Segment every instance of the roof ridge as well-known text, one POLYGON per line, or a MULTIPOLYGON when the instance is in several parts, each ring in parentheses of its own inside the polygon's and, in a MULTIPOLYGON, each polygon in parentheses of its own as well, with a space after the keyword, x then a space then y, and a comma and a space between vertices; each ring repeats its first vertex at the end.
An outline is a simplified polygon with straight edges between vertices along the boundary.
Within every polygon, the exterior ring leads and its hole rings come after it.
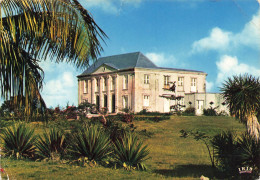
POLYGON ((117 56, 126 55, 131 54, 140 53, 140 51, 136 51, 136 52, 125 53, 112 55, 106 56, 105 56, 98 58, 98 60, 103 58, 107 58, 117 56))
POLYGON ((138 56, 134 67, 136 67, 140 59, 141 52, 137 52, 138 54, 138 56))

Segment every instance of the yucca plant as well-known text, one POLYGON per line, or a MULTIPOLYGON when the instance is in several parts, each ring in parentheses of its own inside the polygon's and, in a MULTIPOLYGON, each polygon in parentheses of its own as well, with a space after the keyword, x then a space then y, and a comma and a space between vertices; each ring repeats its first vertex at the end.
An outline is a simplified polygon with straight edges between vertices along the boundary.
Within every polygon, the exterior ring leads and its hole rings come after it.
POLYGON ((253 168, 254 170, 254 172, 260 172, 260 142, 256 140, 253 136, 247 133, 244 133, 241 138, 238 139, 238 145, 239 159, 241 163, 242 166, 248 166, 253 168))
POLYGON ((34 136, 34 129, 29 126, 28 124, 24 123, 20 123, 16 124, 12 125, 14 126, 4 128, 1 133, 1 138, 3 142, 2 144, 4 155, 16 157, 17 159, 24 158, 29 158, 34 157, 35 153, 35 148, 34 144, 36 140, 36 136, 34 136))
POLYGON ((88 126, 75 134, 74 133, 71 145, 71 150, 74 155, 78 158, 83 157, 87 157, 89 161, 93 160, 97 162, 97 161, 101 161, 105 159, 112 151, 112 150, 109 137, 106 135, 102 129, 98 128, 98 126, 88 126))
POLYGON ((36 143, 37 150, 37 154, 42 158, 44 159, 59 160, 65 153, 68 145, 65 134, 55 128, 53 128, 48 131, 50 132, 45 131, 45 133, 41 136, 39 136, 39 138, 36 143))
POLYGON ((148 159, 149 151, 148 146, 143 144, 143 142, 139 140, 137 136, 135 134, 131 133, 126 133, 123 138, 122 140, 117 140, 114 144, 114 154, 115 158, 120 165, 126 169, 131 169, 146 170, 146 166, 142 163, 148 159))
POLYGON ((252 76, 253 75, 243 74, 245 75, 233 76, 232 78, 228 78, 228 80, 223 84, 223 88, 221 88, 221 90, 225 99, 225 103, 227 103, 230 110, 230 114, 235 116, 237 118, 242 122, 245 123, 248 131, 251 135, 255 136, 255 138, 260 140, 260 126, 259 122, 257 118, 258 113, 260 110, 260 78, 252 76))

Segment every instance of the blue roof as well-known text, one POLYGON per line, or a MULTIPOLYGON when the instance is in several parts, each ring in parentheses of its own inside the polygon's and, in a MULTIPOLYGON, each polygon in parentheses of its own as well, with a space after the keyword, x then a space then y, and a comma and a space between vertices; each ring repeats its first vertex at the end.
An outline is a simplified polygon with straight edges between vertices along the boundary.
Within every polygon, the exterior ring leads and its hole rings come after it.
POLYGON ((106 65, 111 67, 115 69, 116 70, 120 70, 134 68, 139 68, 158 69, 166 69, 176 71, 185 71, 198 72, 202 72, 200 71, 188 70, 184 69, 166 68, 156 66, 155 64, 140 52, 133 52, 135 53, 130 53, 103 57, 100 58, 94 63, 86 70, 80 75, 79 76, 89 75, 95 71, 98 68, 103 65, 106 65))

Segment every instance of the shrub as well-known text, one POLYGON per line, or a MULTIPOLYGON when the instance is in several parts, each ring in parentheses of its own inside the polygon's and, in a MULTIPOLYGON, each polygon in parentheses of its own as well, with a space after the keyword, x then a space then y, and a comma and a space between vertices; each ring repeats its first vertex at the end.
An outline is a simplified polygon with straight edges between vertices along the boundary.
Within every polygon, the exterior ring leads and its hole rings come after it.
POLYGON ((127 113, 123 115, 123 122, 124 122, 128 123, 133 122, 134 118, 134 114, 128 113, 127 113))
POLYGON ((260 173, 260 142, 255 139, 256 138, 252 136, 247 133, 243 135, 242 136, 242 137, 238 139, 238 150, 239 158, 241 166, 246 167, 252 167, 254 175, 258 175, 256 174, 260 173))
POLYGON ((35 153, 35 148, 34 144, 36 139, 36 136, 34 136, 34 131, 31 127, 24 123, 20 123, 16 124, 12 125, 14 126, 4 128, 1 133, 1 137, 3 141, 3 152, 8 156, 12 156, 18 158, 16 159, 25 158, 29 158, 34 157, 35 153))
POLYGON ((239 168, 238 156, 237 151, 238 146, 237 143, 236 135, 235 133, 231 131, 226 131, 228 132, 223 132, 219 134, 215 135, 211 141, 212 144, 214 149, 214 155, 218 161, 220 169, 227 175, 235 175, 238 173, 237 168, 239 168))
POLYGON ((169 116, 172 114, 168 113, 163 113, 156 111, 151 112, 146 110, 147 109, 144 109, 137 113, 137 115, 154 116, 169 116))
POLYGON ((66 141, 65 135, 59 130, 55 129, 57 128, 51 128, 49 132, 45 132, 42 136, 39 136, 39 138, 36 143, 36 146, 38 150, 37 154, 42 158, 54 160, 59 160, 65 153, 68 144, 66 141))
POLYGON ((243 134, 241 138, 236 138, 236 134, 234 132, 228 131, 226 132, 222 132, 222 133, 215 136, 213 138, 211 142, 213 146, 215 153, 215 157, 217 158, 220 167, 223 172, 230 177, 233 176, 242 177, 240 176, 242 175, 238 176, 238 168, 245 167, 249 167, 253 168, 253 170, 252 174, 246 175, 248 180, 249 177, 249 179, 253 179, 258 176, 259 176, 260 164, 260 142, 258 141, 252 136, 247 133, 243 134))
POLYGON ((101 161, 105 158, 111 153, 111 149, 109 137, 102 130, 96 126, 87 126, 87 127, 73 135, 73 139, 71 145, 71 150, 72 152, 77 158, 82 157, 87 157, 90 161, 94 160, 95 161, 101 161))
POLYGON ((122 141, 117 140, 114 144, 114 153, 115 158, 120 165, 126 169, 130 170, 131 169, 146 170, 146 166, 142 163, 146 160, 147 160, 147 157, 149 154, 148 146, 146 145, 144 146, 142 141, 138 140, 137 136, 132 133, 126 133, 123 138, 122 141))
POLYGON ((211 107, 207 109, 203 109, 203 115, 208 116, 217 116, 216 108, 213 108, 211 107))
POLYGON ((117 140, 122 141, 122 137, 123 138, 125 133, 132 131, 134 131, 134 129, 129 126, 124 126, 120 123, 111 123, 111 121, 109 125, 105 127, 105 131, 108 135, 111 138, 109 139, 113 142, 116 142, 117 140))
POLYGON ((163 120, 167 120, 170 119, 170 116, 166 115, 161 115, 163 116, 137 116, 135 117, 135 121, 146 121, 159 122, 163 120))
POLYGON ((190 107, 186 108, 186 109, 183 113, 183 115, 190 116, 194 116, 195 114, 195 108, 191 107, 190 107))

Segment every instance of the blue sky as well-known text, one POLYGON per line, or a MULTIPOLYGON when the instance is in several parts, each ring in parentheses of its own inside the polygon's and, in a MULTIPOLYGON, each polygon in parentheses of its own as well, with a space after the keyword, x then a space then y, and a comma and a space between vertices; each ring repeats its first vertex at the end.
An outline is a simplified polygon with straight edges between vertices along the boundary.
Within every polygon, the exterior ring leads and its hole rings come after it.
MULTIPOLYGON (((249 73, 260 77, 260 10, 257 0, 80 0, 84 7, 90 11, 98 25, 102 28, 109 37, 103 45, 104 50, 100 56, 105 56, 140 51, 148 57, 159 66, 166 67, 200 70, 208 73, 207 80, 207 92, 219 92, 219 88, 226 78, 233 75, 243 73, 249 73)), ((45 72, 45 82, 42 94, 48 106, 54 107, 58 105, 65 106, 68 101, 71 104, 77 105, 77 80, 76 76, 83 72, 83 69, 77 70, 74 66, 63 63, 59 64, 55 64, 49 61, 41 63, 45 72)))

